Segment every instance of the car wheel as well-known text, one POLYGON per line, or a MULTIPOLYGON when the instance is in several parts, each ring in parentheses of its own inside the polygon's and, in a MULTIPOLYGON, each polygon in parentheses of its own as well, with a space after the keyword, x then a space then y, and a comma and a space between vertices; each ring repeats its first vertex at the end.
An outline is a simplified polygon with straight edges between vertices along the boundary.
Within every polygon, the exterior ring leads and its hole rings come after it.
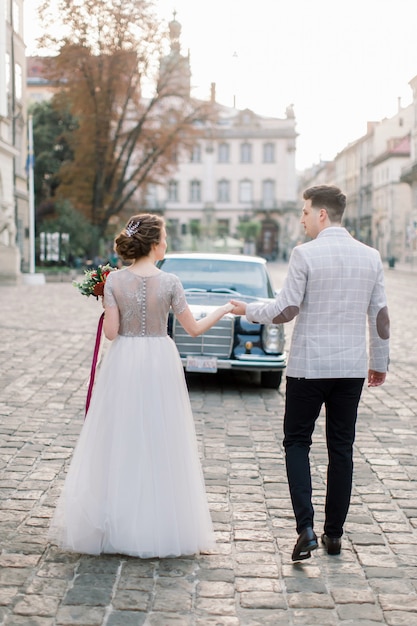
POLYGON ((282 371, 266 371, 261 373, 261 386, 265 388, 278 389, 281 383, 282 379, 282 371))

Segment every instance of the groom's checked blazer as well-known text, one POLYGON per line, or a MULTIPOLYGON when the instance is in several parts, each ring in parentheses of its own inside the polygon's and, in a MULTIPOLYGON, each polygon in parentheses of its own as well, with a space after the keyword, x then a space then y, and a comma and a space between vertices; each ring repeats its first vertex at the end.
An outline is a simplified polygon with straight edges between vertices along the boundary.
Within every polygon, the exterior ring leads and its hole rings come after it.
POLYGON ((387 372, 389 360, 389 319, 384 286, 384 278, 382 262, 378 251, 354 239, 344 227, 332 226, 322 230, 315 239, 294 248, 291 255, 286 279, 274 302, 269 304, 252 303, 247 305, 246 316, 249 321, 261 323, 284 323, 296 318, 289 355, 286 376, 301 378, 367 378, 368 368, 380 372, 387 372), (368 361, 366 325, 369 329, 369 363, 368 361))

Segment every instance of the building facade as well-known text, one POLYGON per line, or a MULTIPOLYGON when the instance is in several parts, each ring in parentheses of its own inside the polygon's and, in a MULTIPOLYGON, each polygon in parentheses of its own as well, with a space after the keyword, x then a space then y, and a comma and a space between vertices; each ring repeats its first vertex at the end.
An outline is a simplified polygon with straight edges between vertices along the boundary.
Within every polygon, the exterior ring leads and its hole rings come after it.
POLYGON ((405 164, 401 172, 401 182, 405 183, 409 186, 411 198, 411 204, 409 218, 406 225, 406 244, 405 251, 406 259, 411 263, 417 263, 417 75, 409 83, 412 90, 413 98, 412 105, 412 126, 410 136, 410 157, 408 163, 405 164))
POLYGON ((390 118, 386 118, 378 122, 368 122, 365 135, 350 143, 337 154, 333 162, 324 163, 304 173, 303 182, 309 185, 318 184, 335 184, 347 194, 347 204, 344 217, 344 224, 351 234, 362 241, 379 249, 382 259, 392 264, 397 260, 407 261, 409 257, 409 234, 412 221, 412 198, 409 186, 402 177, 402 173, 410 161, 411 149, 411 134, 414 122, 415 106, 402 107, 399 101, 397 113, 390 118))
POLYGON ((27 179, 25 168, 27 151, 27 121, 25 95, 26 74, 25 51, 23 36, 23 0, 0 0, 0 280, 14 281, 18 279, 21 269, 26 270, 29 256, 29 221, 27 179))
MULTIPOLYGON (((297 195, 297 180, 295 162, 296 140, 296 121, 292 106, 288 107, 283 118, 263 117, 248 109, 241 110, 216 103, 215 84, 211 84, 210 102, 213 112, 213 121, 202 124, 193 149, 176 155, 176 170, 164 184, 148 186, 144 209, 161 211, 167 221, 171 245, 175 249, 213 246, 228 249, 240 238, 244 239, 245 251, 258 253, 270 259, 287 256, 299 237, 297 195)), ((191 83, 190 56, 182 56, 180 50, 181 25, 176 21, 174 13, 174 20, 170 22, 171 52, 162 63, 173 62, 179 73, 177 81, 182 93, 190 97, 191 83)))
POLYGON ((216 245, 220 248, 222 238, 227 249, 230 239, 244 238, 247 251, 260 253, 269 259, 287 255, 298 238, 297 184, 295 162, 295 119, 290 109, 284 119, 262 117, 249 110, 241 111, 216 104, 217 122, 208 124, 202 130, 191 152, 180 154, 178 158, 176 171, 164 185, 155 185, 148 189, 146 204, 147 210, 161 210, 168 223, 171 240, 176 247, 190 247, 194 237, 194 245, 216 245), (259 224, 251 236, 245 225, 259 224))

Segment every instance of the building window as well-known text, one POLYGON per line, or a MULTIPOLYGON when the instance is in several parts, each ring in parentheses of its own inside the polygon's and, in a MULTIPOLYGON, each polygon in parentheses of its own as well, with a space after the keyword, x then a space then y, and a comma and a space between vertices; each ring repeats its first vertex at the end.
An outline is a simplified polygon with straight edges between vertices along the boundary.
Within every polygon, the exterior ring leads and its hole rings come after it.
POLYGON ((190 183, 190 202, 200 202, 201 200, 201 182, 197 180, 192 180, 190 183))
POLYGON ((252 181, 248 180, 241 180, 239 186, 239 201, 243 203, 247 203, 252 202, 252 181))
POLYGON ((221 163, 228 163, 230 160, 230 148, 229 144, 225 143, 220 143, 218 149, 218 162, 221 163))
POLYGON ((262 183, 262 196, 263 206, 266 208, 272 208, 274 203, 275 197, 275 180, 264 180, 262 183))
POLYGON ((168 201, 171 202, 178 202, 178 182, 174 180, 170 180, 168 184, 168 201))
POLYGON ((13 2, 13 28, 14 32, 19 34, 20 32, 20 8, 18 3, 17 2, 13 2))
POLYGON ((22 100, 23 90, 23 79, 22 66, 16 62, 15 67, 15 95, 18 100, 22 100))
POLYGON ((10 57, 9 53, 6 52, 5 59, 5 75, 6 89, 6 93, 10 93, 11 91, 11 82, 10 61, 10 57))
POLYGON ((155 184, 149 184, 146 190, 146 194, 145 198, 146 206, 153 209, 157 207, 158 203, 157 194, 157 188, 155 184))
POLYGON ((241 143, 241 159, 240 159, 242 163, 251 163, 252 161, 252 148, 251 144, 247 143, 243 143, 242 145, 241 143))
POLYGON ((275 145, 272 143, 265 143, 263 146, 263 162, 266 163, 274 163, 275 161, 275 145))
POLYGON ((197 143, 192 149, 190 155, 190 162, 193 163, 201 163, 201 146, 197 143))
POLYGON ((227 180, 220 180, 218 182, 217 197, 217 201, 219 202, 226 203, 230 202, 230 182, 227 180))

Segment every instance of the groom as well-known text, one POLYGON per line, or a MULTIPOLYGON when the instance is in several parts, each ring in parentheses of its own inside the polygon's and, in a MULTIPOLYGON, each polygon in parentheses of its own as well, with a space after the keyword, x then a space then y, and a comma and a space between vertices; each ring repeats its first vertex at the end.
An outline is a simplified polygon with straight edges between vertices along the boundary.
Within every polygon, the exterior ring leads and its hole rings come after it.
POLYGON ((284 423, 284 441, 287 475, 298 535, 292 555, 293 562, 307 559, 318 545, 313 522, 312 490, 309 455, 315 423, 324 403, 326 415, 326 434, 328 453, 327 484, 324 530, 321 539, 328 554, 339 554, 344 525, 350 503, 353 468, 353 447, 358 406, 366 377, 370 388, 384 384, 389 361, 389 319, 384 284, 383 266, 378 251, 355 240, 341 224, 347 197, 335 186, 319 185, 305 190, 301 222, 306 233, 312 240, 294 248, 290 258, 287 277, 281 290, 272 304, 234 302, 233 313, 246 316, 249 321, 259 323, 284 323, 296 317, 288 361, 284 423), (366 331, 367 321, 369 329, 369 365, 366 344, 366 331))

